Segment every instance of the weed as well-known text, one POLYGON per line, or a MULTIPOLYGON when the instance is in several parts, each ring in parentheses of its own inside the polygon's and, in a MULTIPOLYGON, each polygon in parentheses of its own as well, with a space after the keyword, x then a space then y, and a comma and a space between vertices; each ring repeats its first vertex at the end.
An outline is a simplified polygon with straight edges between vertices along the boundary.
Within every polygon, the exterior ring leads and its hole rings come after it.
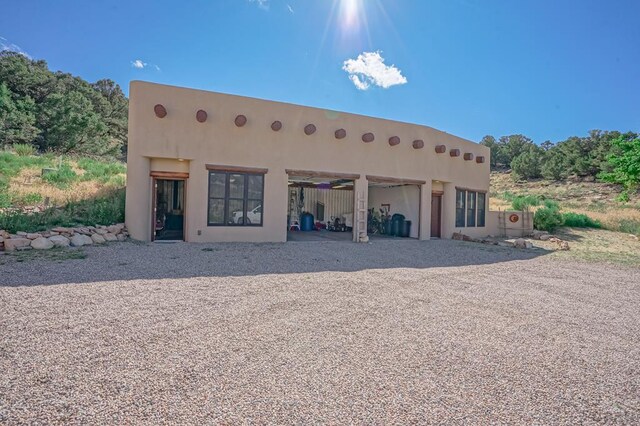
POLYGON ((10 212, 0 213, 0 229, 5 229, 11 232, 23 231, 32 232, 44 230, 59 226, 67 226, 86 225, 120 223, 124 221, 125 189, 119 189, 99 198, 90 199, 69 203, 61 208, 52 208, 36 213, 10 212))
POLYGON ((66 260, 79 259, 85 259, 88 255, 80 249, 58 248, 48 250, 34 250, 10 252, 6 254, 15 258, 16 262, 23 262, 36 260, 53 261, 61 262, 66 260))
POLYGON ((67 188, 72 183, 78 180, 78 175, 71 167, 68 163, 62 163, 58 169, 49 172, 43 175, 42 179, 50 184, 59 188, 67 188))
POLYGON ((81 179, 85 181, 90 180, 96 180, 102 183, 108 183, 112 180, 118 177, 122 179, 122 175, 126 172, 126 168, 123 163, 113 162, 105 162, 87 158, 84 158, 77 161, 78 165, 84 172, 81 179))
POLYGON ((640 221, 636 220, 625 219, 621 219, 618 223, 618 231, 639 236, 640 236, 640 221))
POLYGON ((36 149, 33 145, 27 144, 13 144, 13 149, 17 155, 22 157, 35 155, 34 154, 36 153, 36 149))

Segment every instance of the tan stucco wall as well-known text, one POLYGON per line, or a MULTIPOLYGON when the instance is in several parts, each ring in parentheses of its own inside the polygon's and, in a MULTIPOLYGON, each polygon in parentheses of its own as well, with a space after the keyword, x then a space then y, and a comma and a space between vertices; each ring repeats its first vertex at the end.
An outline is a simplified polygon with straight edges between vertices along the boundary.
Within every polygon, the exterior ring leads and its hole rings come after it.
POLYGON ((130 86, 129 132, 126 222, 133 238, 143 240, 151 239, 151 186, 150 171, 159 167, 188 167, 189 176, 186 199, 187 241, 285 241, 288 190, 286 169, 295 169, 361 174, 355 186, 356 198, 364 196, 364 206, 368 205, 366 175, 423 180, 428 182, 420 190, 430 196, 422 198, 421 238, 428 238, 430 197, 432 180, 444 182, 443 213, 443 236, 449 238, 453 230, 455 215, 448 211, 455 201, 455 186, 489 191, 489 148, 428 127, 302 106, 136 81, 130 86), (265 178, 263 227, 207 227, 207 164, 269 168, 265 178), (434 148, 438 144, 483 156, 488 160, 483 164, 435 153, 434 148), (155 104, 164 104, 168 113, 163 119, 155 117, 153 108, 155 104), (208 119, 204 124, 196 121, 195 114, 199 108, 208 112, 208 119), (239 113, 249 119, 245 127, 237 128, 233 121, 239 113), (310 136, 304 135, 303 128, 310 123, 316 124, 317 132, 310 136), (334 138, 334 130, 345 128, 348 136, 340 141, 334 138), (361 138, 367 131, 375 134, 375 142, 364 143, 361 138), (271 131, 270 124, 276 120, 283 122, 283 128, 278 132, 271 131), (392 136, 400 136, 402 143, 393 147, 389 146, 388 138, 392 136), (424 139, 425 147, 419 150, 412 148, 414 139, 424 139), (164 163, 156 159, 182 159, 187 161, 164 163))

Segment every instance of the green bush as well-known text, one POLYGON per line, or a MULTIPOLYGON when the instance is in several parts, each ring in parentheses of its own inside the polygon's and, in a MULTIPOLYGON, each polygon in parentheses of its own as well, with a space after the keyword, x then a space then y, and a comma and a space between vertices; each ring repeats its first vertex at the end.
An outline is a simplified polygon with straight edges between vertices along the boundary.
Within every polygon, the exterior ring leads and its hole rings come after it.
POLYGON ((584 214, 580 214, 572 212, 567 212, 562 214, 565 227, 566 226, 581 228, 602 228, 602 225, 599 221, 595 220, 584 214))
POLYGON ((562 226, 563 222, 563 216, 557 208, 542 207, 537 210, 534 215, 534 225, 535 229, 553 232, 557 227, 562 226))
POLYGON ((22 157, 35 155, 36 151, 35 147, 33 145, 27 144, 13 144, 13 149, 17 155, 22 157))
POLYGON ((522 195, 520 196, 514 196, 511 201, 512 201, 512 206, 514 210, 522 211, 527 210, 531 207, 540 205, 541 201, 540 197, 533 195, 522 195))
POLYGON ((68 163, 62 163, 58 169, 49 172, 43 175, 42 179, 50 184, 62 189, 66 188, 72 183, 78 180, 78 175, 71 167, 68 163))
POLYGON ((554 209, 559 210, 560 208, 558 202, 553 200, 547 199, 548 200, 544 200, 544 206, 550 209, 554 209))
POLYGON ((46 230, 58 226, 70 226, 104 224, 124 222, 125 192, 123 188, 100 198, 86 200, 70 203, 62 208, 51 208, 39 213, 28 214, 20 212, 0 213, 0 229, 5 229, 12 233, 17 231, 34 232, 46 230))

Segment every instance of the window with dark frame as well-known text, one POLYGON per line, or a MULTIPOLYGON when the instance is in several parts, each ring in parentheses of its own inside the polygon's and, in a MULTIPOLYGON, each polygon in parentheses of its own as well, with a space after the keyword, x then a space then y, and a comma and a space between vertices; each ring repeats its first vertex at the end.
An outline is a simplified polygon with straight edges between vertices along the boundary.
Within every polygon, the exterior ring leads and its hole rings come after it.
POLYGON ((461 189, 456 189, 456 227, 486 227, 486 193, 477 191, 469 191, 461 189))
POLYGON ((477 226, 480 227, 484 227, 485 225, 486 194, 481 192, 478 192, 477 199, 477 226))
POLYGON ((477 193, 472 191, 467 191, 467 214, 466 227, 476 227, 476 199, 477 193))
POLYGON ((466 191, 458 189, 456 191, 456 227, 465 227, 465 211, 466 191))
POLYGON ((262 226, 263 222, 264 174, 260 174, 217 171, 209 171, 209 192, 207 226, 262 226))

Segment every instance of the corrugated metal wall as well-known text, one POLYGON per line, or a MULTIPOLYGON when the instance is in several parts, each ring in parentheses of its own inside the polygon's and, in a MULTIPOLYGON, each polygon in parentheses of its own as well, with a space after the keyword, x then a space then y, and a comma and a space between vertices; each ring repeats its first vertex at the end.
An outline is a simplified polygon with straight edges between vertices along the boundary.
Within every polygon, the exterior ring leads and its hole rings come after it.
MULTIPOLYGON (((324 203, 324 222, 328 221, 333 216, 338 217, 348 213, 352 213, 354 205, 353 194, 353 190, 337 190, 309 188, 304 188, 304 211, 312 213, 317 221, 317 210, 316 206, 318 202, 324 203)), ((289 199, 291 199, 291 191, 296 190, 299 198, 300 188, 289 188, 289 199)))

